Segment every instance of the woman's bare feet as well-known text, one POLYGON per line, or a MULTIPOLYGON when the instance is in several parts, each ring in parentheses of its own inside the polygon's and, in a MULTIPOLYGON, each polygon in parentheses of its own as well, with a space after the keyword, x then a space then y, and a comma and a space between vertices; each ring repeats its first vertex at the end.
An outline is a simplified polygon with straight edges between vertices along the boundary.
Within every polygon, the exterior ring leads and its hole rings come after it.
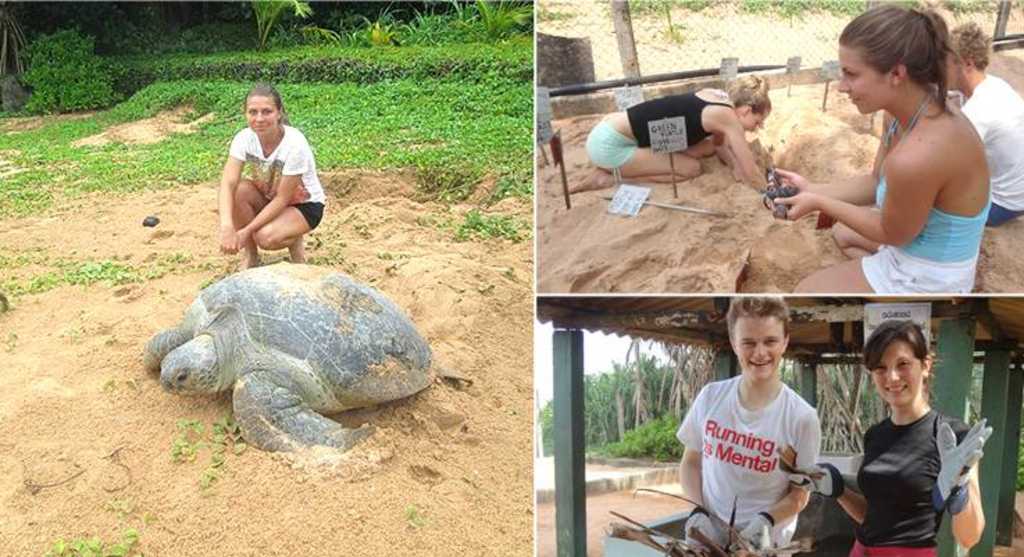
POLYGON ((614 179, 610 173, 600 168, 594 168, 589 176, 583 181, 577 184, 571 185, 569 189, 570 193, 575 193, 608 188, 614 186, 614 179))
POLYGON ((243 249, 244 256, 239 266, 239 271, 257 267, 260 265, 260 260, 258 252, 256 249, 243 249))
POLYGON ((304 245, 304 237, 301 236, 288 247, 290 256, 290 262, 298 264, 302 264, 306 263, 306 259, 304 245))

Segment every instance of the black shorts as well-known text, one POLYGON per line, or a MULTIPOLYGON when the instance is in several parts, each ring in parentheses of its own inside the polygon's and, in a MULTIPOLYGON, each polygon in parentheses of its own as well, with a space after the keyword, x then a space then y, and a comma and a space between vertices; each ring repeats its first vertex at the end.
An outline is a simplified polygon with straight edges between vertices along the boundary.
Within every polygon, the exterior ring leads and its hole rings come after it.
POLYGON ((324 209, 324 204, 317 202, 307 202, 291 206, 295 208, 300 212, 307 222, 311 231, 317 227, 321 221, 324 209))

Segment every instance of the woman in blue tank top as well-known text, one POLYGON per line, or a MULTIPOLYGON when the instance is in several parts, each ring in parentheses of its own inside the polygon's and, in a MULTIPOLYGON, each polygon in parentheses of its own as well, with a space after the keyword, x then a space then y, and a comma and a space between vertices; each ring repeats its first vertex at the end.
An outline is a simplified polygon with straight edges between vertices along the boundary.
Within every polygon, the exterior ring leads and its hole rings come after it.
POLYGON ((774 201, 789 205, 788 218, 795 219, 817 210, 839 221, 833 233, 838 245, 851 260, 813 273, 797 284, 797 292, 958 293, 972 291, 980 242, 989 206, 989 175, 983 146, 969 121, 957 109, 946 107, 947 59, 951 52, 945 23, 935 11, 910 10, 886 4, 863 13, 846 26, 840 38, 839 58, 843 74, 838 88, 849 96, 862 115, 882 110, 894 117, 878 149, 873 172, 841 183, 814 184, 794 172, 780 171, 782 177, 800 190, 799 195, 774 201))
POLYGON ((717 154, 732 170, 734 177, 760 190, 765 186, 764 178, 758 170, 755 158, 746 140, 745 132, 759 129, 771 110, 767 81, 761 76, 743 76, 732 83, 729 93, 711 88, 691 93, 662 97, 638 104, 625 111, 609 114, 590 132, 586 146, 589 157, 595 168, 585 181, 571 187, 572 193, 610 187, 614 184, 612 172, 618 169, 621 178, 650 183, 672 183, 672 168, 666 154, 655 154, 650 148, 648 122, 670 117, 685 116, 688 150, 672 154, 676 180, 684 180, 700 175, 701 165, 697 159, 717 154))

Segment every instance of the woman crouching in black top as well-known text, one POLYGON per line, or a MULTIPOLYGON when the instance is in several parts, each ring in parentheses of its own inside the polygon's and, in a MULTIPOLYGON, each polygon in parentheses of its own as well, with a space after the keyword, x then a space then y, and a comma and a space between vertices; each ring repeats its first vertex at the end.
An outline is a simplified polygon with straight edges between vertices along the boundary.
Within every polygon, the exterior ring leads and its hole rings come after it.
POLYGON ((715 89, 703 89, 694 93, 666 96, 640 103, 624 111, 606 115, 589 134, 586 145, 588 155, 595 169, 585 181, 570 188, 574 192, 605 188, 613 185, 612 171, 618 169, 622 178, 651 183, 672 183, 672 167, 666 154, 652 152, 648 123, 671 117, 684 117, 688 150, 672 153, 676 180, 684 180, 700 175, 701 167, 698 159, 716 154, 732 169, 733 177, 760 190, 765 188, 765 178, 759 174, 755 158, 746 140, 745 132, 758 130, 771 112, 767 80, 759 76, 743 76, 733 82, 728 93, 715 89))
POLYGON ((992 431, 983 420, 969 430, 961 421, 938 413, 929 406, 927 387, 931 377, 933 361, 921 328, 913 321, 885 321, 871 334, 864 348, 864 364, 870 372, 877 392, 890 409, 891 417, 871 427, 864 436, 864 458, 856 479, 863 495, 844 488, 839 470, 828 464, 818 464, 818 471, 825 473, 818 481, 803 475, 794 475, 791 479, 818 493, 835 498, 857 524, 855 545, 849 557, 935 557, 936 537, 944 512, 951 513, 953 535, 959 545, 969 549, 980 539, 985 524, 975 466, 982 456, 982 447, 992 431))

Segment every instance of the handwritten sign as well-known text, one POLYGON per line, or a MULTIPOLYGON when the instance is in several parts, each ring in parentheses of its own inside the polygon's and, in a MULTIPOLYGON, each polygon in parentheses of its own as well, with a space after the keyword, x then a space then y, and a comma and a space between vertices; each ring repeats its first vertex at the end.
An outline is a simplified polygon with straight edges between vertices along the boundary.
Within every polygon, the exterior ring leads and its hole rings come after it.
POLYGON ((795 73, 800 70, 802 60, 800 56, 791 57, 787 60, 786 71, 787 74, 791 74, 795 73))
POLYGON ((633 106, 644 102, 642 88, 626 86, 615 90, 614 94, 616 106, 619 111, 624 111, 633 106))
POLYGON ((871 334, 882 322, 890 320, 909 320, 914 322, 922 328, 926 341, 930 341, 931 331, 930 323, 931 315, 931 303, 865 303, 864 308, 864 342, 866 343, 871 334))
POLYGON ((822 64, 821 71, 821 76, 827 80, 839 80, 841 76, 840 71, 840 66, 837 60, 827 61, 822 64))
POLYGON ((628 185, 624 184, 619 187, 611 201, 608 210, 609 214, 615 214, 633 217, 637 215, 650 194, 650 188, 628 185))
POLYGON ((536 139, 537 143, 542 144, 547 143, 551 139, 553 132, 551 121, 552 119, 552 112, 549 89, 545 87, 538 87, 536 90, 536 99, 535 103, 536 109, 536 139))
POLYGON ((651 148, 654 153, 668 153, 686 150, 688 146, 685 121, 685 117, 681 116, 652 121, 648 123, 650 136, 651 148))
POLYGON ((736 57, 721 58, 721 64, 719 73, 719 77, 724 80, 729 81, 736 78, 738 70, 738 58, 736 57))

